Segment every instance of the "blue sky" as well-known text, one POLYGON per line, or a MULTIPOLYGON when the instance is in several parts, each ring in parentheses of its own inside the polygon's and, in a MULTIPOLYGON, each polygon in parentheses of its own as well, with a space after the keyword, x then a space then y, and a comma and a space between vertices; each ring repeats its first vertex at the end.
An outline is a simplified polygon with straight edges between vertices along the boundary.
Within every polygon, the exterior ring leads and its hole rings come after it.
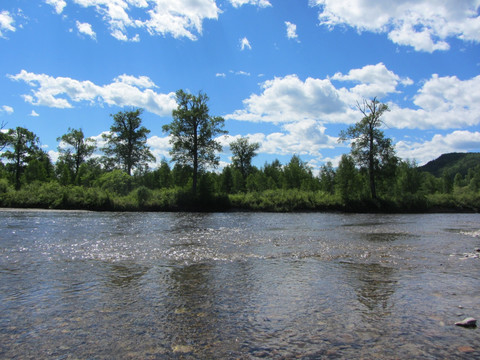
POLYGON ((229 143, 240 135, 262 144, 254 164, 260 167, 276 158, 286 164, 295 153, 316 169, 327 161, 337 164, 342 154, 350 151, 349 145, 337 143, 339 131, 362 119, 355 103, 376 97, 392 109, 385 116, 385 135, 392 138, 399 156, 422 164, 448 152, 480 151, 480 0, 94 0, 1 0, 0 6, 0 120, 9 128, 24 126, 38 135, 45 150, 56 160, 58 143, 55 139, 73 128, 82 128, 86 136, 100 140, 102 132, 108 131, 112 123, 110 115, 125 109, 144 108, 143 123, 151 131, 148 142, 157 159, 169 158, 169 140, 161 126, 170 122, 175 103, 174 94, 179 88, 196 94, 201 90, 209 96, 210 115, 224 117, 228 136, 219 139, 223 145, 222 166, 230 162, 229 143))

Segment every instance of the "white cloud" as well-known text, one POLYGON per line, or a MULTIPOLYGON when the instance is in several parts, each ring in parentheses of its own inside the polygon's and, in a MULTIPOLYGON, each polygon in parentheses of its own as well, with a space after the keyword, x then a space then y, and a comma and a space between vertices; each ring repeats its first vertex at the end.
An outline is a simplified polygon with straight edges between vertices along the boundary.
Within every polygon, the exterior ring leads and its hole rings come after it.
POLYGON ((463 130, 459 130, 445 135, 434 135, 431 140, 423 142, 415 142, 399 141, 396 145, 397 154, 404 159, 414 159, 421 165, 431 160, 436 158, 445 153, 456 152, 466 152, 477 151, 480 147, 480 132, 472 132, 463 130))
POLYGON ((167 94, 158 93, 152 90, 156 86, 149 78, 144 76, 138 77, 127 75, 122 75, 114 79, 112 83, 103 86, 97 85, 90 81, 81 81, 65 77, 54 77, 44 74, 38 74, 32 73, 22 70, 19 74, 7 76, 13 80, 25 82, 33 88, 30 94, 23 95, 24 99, 31 104, 59 108, 73 108, 72 102, 87 102, 101 105, 106 104, 111 106, 113 105, 121 107, 128 106, 140 107, 161 116, 165 116, 170 115, 172 110, 176 107, 175 93, 172 92, 167 94))
POLYGON ((291 23, 287 21, 285 21, 285 23, 287 31, 287 38, 297 40, 298 42, 298 36, 296 32, 296 24, 291 23))
POLYGON ((217 74, 214 76, 219 77, 225 78, 226 76, 226 74, 224 73, 215 73, 217 74))
POLYGON ((389 38, 396 44, 412 46, 415 50, 420 51, 432 52, 438 50, 446 50, 450 47, 446 40, 453 37, 463 40, 480 42, 480 17, 478 13, 479 4, 478 0, 387 0, 383 1, 363 0, 311 0, 311 4, 320 7, 319 19, 321 24, 331 27, 347 25, 361 31, 368 31, 378 33, 387 33, 389 38))
POLYGON ((244 5, 249 4, 261 7, 263 8, 272 6, 270 2, 267 0, 230 0, 230 3, 236 8, 237 8, 244 5))
POLYGON ((13 27, 14 21, 14 20, 8 11, 1 11, 0 14, 0 38, 1 38, 5 37, 4 32, 6 31, 10 31, 14 32, 16 30, 14 26, 13 27))
POLYGON ((252 75, 248 72, 247 72, 240 70, 241 71, 236 71, 235 74, 236 75, 248 76, 252 75))
POLYGON ((4 112, 8 114, 12 114, 14 111, 13 107, 7 105, 3 105, 0 109, 0 113, 4 112))
POLYGON ((57 14, 61 14, 62 13, 64 8, 66 5, 66 1, 64 0, 45 0, 46 3, 54 7, 57 14))
MULTIPOLYGON (((272 154, 287 155, 292 154, 316 156, 321 156, 321 149, 338 147, 337 138, 325 134, 325 127, 313 120, 304 120, 296 123, 284 124, 281 131, 268 134, 258 133, 246 135, 251 143, 259 143, 260 147, 259 152, 266 154, 272 154)), ((228 149, 230 143, 238 139, 240 135, 233 136, 228 135, 219 140, 224 149, 228 149)))
POLYGON ((158 163, 163 158, 170 158, 169 152, 172 146, 170 143, 171 136, 160 137, 155 135, 147 139, 147 145, 149 146, 152 153, 155 157, 158 163))
POLYGON ((93 30, 91 24, 87 23, 82 23, 78 21, 76 21, 76 25, 79 32, 88 36, 92 38, 92 39, 96 39, 96 34, 93 30))
POLYGON ((251 50, 252 48, 250 44, 248 39, 245 37, 241 39, 240 40, 240 46, 242 51, 246 49, 247 49, 251 50))
POLYGON ((388 70, 382 62, 377 64, 364 66, 363 68, 350 70, 346 76, 338 72, 330 79, 341 81, 349 81, 357 83, 361 83, 350 89, 351 92, 361 97, 368 98, 378 97, 379 98, 383 97, 390 93, 394 93, 398 92, 396 89, 399 83, 406 85, 410 85, 414 82, 408 78, 402 79, 392 71, 388 70))
POLYGON ((32 110, 30 114, 31 117, 36 117, 41 116, 34 110, 32 110))
POLYGON ((480 75, 470 79, 465 80, 461 80, 454 76, 440 77, 434 74, 422 87, 414 98, 414 103, 419 109, 401 108, 393 104, 389 107, 393 110, 385 115, 389 126, 393 126, 397 128, 417 128, 421 129, 436 128, 442 129, 466 127, 480 125, 480 75))
POLYGON ((170 35, 176 38, 186 37, 192 40, 196 40, 198 35, 202 33, 202 24, 205 19, 217 19, 220 11, 214 0, 97 0, 73 0, 74 3, 84 7, 93 7, 97 13, 101 14, 103 18, 108 24, 112 36, 121 41, 139 41, 139 34, 129 38, 128 30, 143 29, 147 30, 151 35, 170 35))
MULTIPOLYGON (((392 93, 398 93, 399 85, 410 85, 414 82, 408 78, 402 78, 386 68, 382 62, 376 65, 368 65, 358 69, 352 69, 346 74, 337 73, 325 79, 308 78, 304 81, 300 80, 296 74, 264 81, 261 94, 253 94, 243 101, 244 107, 224 117, 230 119, 258 122, 287 123, 303 120, 318 120, 324 123, 338 123, 351 124, 359 120, 359 112, 354 105, 363 98, 381 98, 392 93), (353 83, 350 87, 336 87, 332 81, 340 81, 344 84, 353 83)), ((390 111, 384 114, 387 125, 392 128, 449 129, 480 125, 480 76, 465 80, 461 80, 454 76, 444 77, 434 76, 425 82, 414 97, 413 108, 403 108, 394 103, 389 103, 390 111)))
POLYGON ((328 79, 320 79, 308 78, 303 82, 295 75, 289 75, 282 78, 276 78, 264 82, 262 86, 264 92, 260 95, 252 94, 249 98, 244 100, 245 109, 236 111, 232 114, 226 116, 225 119, 232 119, 259 122, 268 122, 279 123, 294 122, 302 120, 314 120, 325 119, 330 115, 344 113, 348 110, 348 106, 344 101, 340 93, 332 84, 328 79))
POLYGON ((60 153, 58 151, 50 150, 48 151, 48 155, 53 163, 55 163, 57 162, 60 155, 60 153))

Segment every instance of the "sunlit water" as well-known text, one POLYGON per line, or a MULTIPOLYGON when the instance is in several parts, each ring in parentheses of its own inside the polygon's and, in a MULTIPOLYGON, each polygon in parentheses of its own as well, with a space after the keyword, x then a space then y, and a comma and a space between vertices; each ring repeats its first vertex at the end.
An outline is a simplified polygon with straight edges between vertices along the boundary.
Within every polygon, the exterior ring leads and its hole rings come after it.
POLYGON ((453 323, 470 316, 480 319, 480 260, 474 256, 480 245, 480 214, 374 215, 305 213, 299 214, 232 213, 199 214, 195 213, 120 213, 21 211, 7 210, 0 213, 0 358, 17 359, 287 359, 291 358, 402 359, 480 358, 480 330, 457 327, 453 323))

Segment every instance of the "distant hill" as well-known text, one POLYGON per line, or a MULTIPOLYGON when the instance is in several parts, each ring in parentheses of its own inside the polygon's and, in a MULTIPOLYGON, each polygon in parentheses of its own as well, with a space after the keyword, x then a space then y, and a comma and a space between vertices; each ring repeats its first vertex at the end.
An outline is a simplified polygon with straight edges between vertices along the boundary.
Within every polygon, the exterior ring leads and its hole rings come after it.
POLYGON ((448 153, 442 155, 438 158, 429 162, 423 166, 419 167, 419 170, 430 173, 437 177, 441 177, 445 173, 453 178, 458 172, 463 176, 465 176, 470 168, 474 168, 475 166, 480 165, 480 153, 448 153))

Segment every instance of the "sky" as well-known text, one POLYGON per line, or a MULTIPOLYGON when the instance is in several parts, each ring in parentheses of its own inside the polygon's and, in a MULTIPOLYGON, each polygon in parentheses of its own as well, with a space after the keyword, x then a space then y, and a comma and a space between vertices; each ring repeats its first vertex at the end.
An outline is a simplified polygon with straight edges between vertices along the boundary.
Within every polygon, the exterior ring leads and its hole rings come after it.
POLYGON ((329 160, 336 166, 342 155, 350 151, 349 143, 338 143, 339 132, 363 118, 356 104, 375 98, 389 106, 390 111, 385 114, 383 131, 393 142, 398 156, 421 165, 447 152, 480 152, 480 0, 99 0, 0 0, 0 121, 6 129, 22 126, 35 133, 54 162, 58 156, 58 138, 71 128, 83 130, 85 136, 95 138, 102 147, 101 135, 113 124, 111 114, 143 107, 142 124, 150 130, 148 144, 158 161, 170 158, 169 134, 162 132, 162 125, 172 122, 171 113, 176 106, 175 93, 179 88, 197 95, 201 91, 208 95, 210 115, 223 117, 228 135, 218 138, 223 147, 220 169, 231 161, 230 142, 242 136, 261 145, 253 164, 260 167, 277 159, 286 165, 293 155, 298 155, 316 171, 329 160))

